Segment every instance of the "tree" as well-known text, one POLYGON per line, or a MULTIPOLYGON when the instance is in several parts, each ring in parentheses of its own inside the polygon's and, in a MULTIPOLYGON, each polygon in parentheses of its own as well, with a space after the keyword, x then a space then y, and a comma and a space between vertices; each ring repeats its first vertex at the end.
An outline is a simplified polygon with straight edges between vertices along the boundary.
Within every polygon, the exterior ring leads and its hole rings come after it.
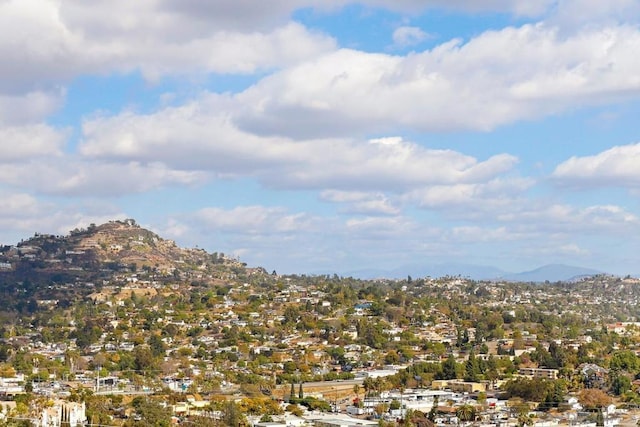
POLYGON ((361 400, 359 398, 360 386, 359 384, 355 384, 353 387, 353 391, 356 396, 357 401, 361 400))
POLYGON ((610 404, 612 400, 604 391, 597 389, 584 389, 580 391, 578 398, 580 402, 584 408, 588 411, 596 411, 610 404))
POLYGON ((529 405, 519 398, 509 400, 509 405, 514 413, 517 419, 518 427, 523 427, 526 425, 533 425, 533 419, 530 415, 530 409, 529 405))
POLYGON ((222 409, 221 420, 224 426, 233 427, 238 427, 244 423, 244 416, 235 401, 228 401, 222 409))
POLYGON ((478 376, 479 378, 480 372, 479 365, 475 355, 474 351, 472 350, 469 355, 467 361, 465 365, 465 369, 464 380, 467 381, 474 382, 478 381, 478 376))
POLYGON ((199 427, 219 427, 220 423, 219 425, 219 421, 212 418, 204 416, 192 416, 189 421, 194 425, 195 425, 199 427))
POLYGON ((462 405, 456 409, 456 415, 460 421, 473 421, 475 420, 476 412, 475 407, 471 405, 462 405))
POLYGON ((617 396, 619 396, 623 394, 631 389, 631 380, 627 376, 620 373, 616 373, 612 375, 611 388, 611 392, 617 396))
POLYGON ((146 427, 170 427, 171 412, 169 409, 162 406, 156 401, 143 397, 137 397, 132 400, 132 405, 140 417, 140 420, 131 420, 126 423, 125 426, 146 427))
POLYGON ((565 380, 559 379, 551 382, 547 388, 547 392, 543 402, 539 404, 539 409, 544 411, 553 408, 558 408, 563 401, 567 389, 565 380))
POLYGON ((543 402, 549 391, 552 386, 552 382, 548 380, 540 378, 534 378, 530 379, 524 378, 516 378, 516 379, 509 381, 503 386, 503 390, 511 397, 517 397, 528 401, 543 402))
POLYGON ((620 351, 617 351, 613 354, 609 363, 610 369, 620 371, 635 372, 640 369, 640 358, 633 353, 632 351, 628 350, 624 350, 620 351))
POLYGON ((445 362, 442 363, 442 379, 457 379, 457 364, 453 355, 451 353, 445 362))
POLYGON ((371 394, 375 387, 374 386, 373 378, 371 377, 366 377, 363 382, 363 386, 365 393, 365 398, 371 394))
POLYGON ((134 361, 134 365, 136 370, 141 372, 148 371, 155 367, 155 361, 152 353, 150 348, 145 346, 138 346, 133 350, 134 361))
POLYGON ((302 400, 304 398, 303 385, 301 382, 299 385, 298 398, 302 400))
POLYGON ((149 344, 151 352, 154 357, 160 357, 165 355, 166 348, 164 343, 159 335, 153 333, 149 339, 149 344))

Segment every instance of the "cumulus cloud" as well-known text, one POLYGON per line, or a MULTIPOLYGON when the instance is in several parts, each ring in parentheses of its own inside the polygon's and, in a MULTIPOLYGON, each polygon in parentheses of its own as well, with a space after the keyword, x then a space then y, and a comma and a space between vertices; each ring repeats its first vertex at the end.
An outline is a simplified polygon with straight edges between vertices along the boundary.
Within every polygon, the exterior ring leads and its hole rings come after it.
POLYGON ((59 108, 62 104, 64 100, 65 94, 63 90, 52 90, 47 92, 39 91, 32 91, 27 93, 9 94, 4 94, 0 93, 0 125, 14 126, 30 124, 40 122, 59 108))
POLYGON ((0 241, 4 244, 13 244, 35 232, 58 234, 65 234, 77 227, 85 227, 92 223, 103 223, 109 220, 127 217, 121 211, 113 206, 102 203, 57 204, 52 202, 45 202, 40 200, 35 196, 29 193, 10 191, 0 188, 0 241))
POLYGON ((611 0, 607 1, 591 0, 562 0, 557 2, 556 6, 553 9, 553 13, 546 19, 550 24, 559 26, 563 28, 572 29, 579 28, 583 26, 594 26, 609 25, 621 23, 634 23, 640 16, 640 3, 634 0, 611 0))
POLYGON ((84 138, 79 151, 88 158, 149 162, 161 162, 175 169, 190 170, 204 170, 222 176, 254 176, 268 186, 283 188, 358 190, 401 190, 427 184, 476 182, 488 180, 512 169, 518 159, 503 153, 482 161, 451 150, 433 150, 399 139, 365 141, 348 139, 334 139, 297 141, 284 137, 261 137, 238 129, 220 106, 228 104, 228 98, 213 96, 184 106, 165 109, 154 114, 139 116, 130 113, 88 120, 83 127, 84 138))
POLYGON ((634 53, 640 41, 640 33, 635 27, 614 27, 584 31, 567 36, 560 35, 556 29, 542 24, 486 32, 466 42, 453 40, 426 51, 405 56, 396 56, 343 49, 318 57, 269 76, 238 96, 238 100, 245 106, 245 112, 234 119, 242 127, 255 133, 288 135, 299 137, 375 132, 409 128, 425 131, 466 130, 488 131, 505 124, 554 114, 573 108, 625 99, 638 94, 640 83, 636 71, 640 66, 640 58, 634 53))
POLYGON ((400 210, 384 193, 378 192, 366 192, 331 190, 326 190, 321 192, 320 199, 324 201, 346 205, 340 212, 351 214, 380 215, 398 215, 400 210))
POLYGON ((29 194, 21 193, 9 193, 2 190, 0 200, 0 211, 5 215, 18 215, 19 213, 28 214, 36 212, 39 204, 36 198, 29 194))
MULTIPOLYGON (((298 8, 323 3, 318 0, 274 0, 267 2, 257 2, 250 0, 220 1, 186 0, 178 2, 170 0, 158 0, 157 5, 157 11, 172 14, 176 13, 184 17, 184 19, 202 26, 216 26, 228 30, 240 30, 249 31, 259 28, 265 29, 279 24, 288 19, 291 13, 298 8)), ((334 0, 325 0, 324 2, 329 8, 342 2, 334 0)))
POLYGON ((16 126, 6 127, 0 126, 0 140, 3 144, 3 148, 0 152, 0 163, 11 162, 30 159, 36 157, 57 157, 61 156, 67 137, 67 132, 58 130, 43 124, 16 126))
POLYGON ((174 3, 170 0, 162 0, 158 3, 163 10, 181 13, 193 19, 204 20, 235 28, 253 28, 275 23, 290 15, 295 9, 314 8, 318 12, 332 12, 345 5, 357 3, 366 7, 378 7, 405 13, 420 13, 432 9, 442 9, 472 12, 488 12, 492 11, 527 16, 538 16, 549 10, 556 0, 361 0, 357 1, 349 0, 275 0, 262 4, 257 4, 250 0, 209 2, 201 0, 188 0, 174 3))
POLYGON ((358 217, 348 219, 345 224, 350 238, 364 240, 380 240, 391 239, 398 236, 408 237, 407 235, 420 229, 420 226, 413 220, 407 217, 401 216, 385 217, 369 216, 367 217, 358 217))
POLYGON ((463 226, 454 226, 449 233, 449 238, 456 243, 469 243, 494 242, 517 241, 524 239, 537 237, 535 233, 531 232, 519 232, 510 228, 505 226, 497 227, 463 226))
POLYGON ((539 16, 549 11, 557 0, 362 0, 360 3, 362 4, 390 9, 407 13, 416 13, 431 9, 440 9, 470 12, 494 12, 509 13, 521 16, 528 16, 532 17, 539 16))
POLYGON ((392 39, 395 46, 401 48, 412 46, 419 44, 430 36, 428 34, 418 27, 407 26, 403 26, 395 29, 392 35, 392 39))
POLYGON ((0 38, 0 51, 5 65, 0 71, 0 93, 24 93, 40 87, 54 87, 67 82, 76 76, 89 73, 102 74, 139 71, 152 80, 170 74, 187 75, 212 73, 248 73, 288 65, 335 48, 335 41, 328 36, 310 31, 295 22, 286 22, 262 31, 240 31, 223 27, 218 22, 194 21, 178 14, 170 14, 159 7, 156 1, 143 0, 138 2, 116 1, 100 1, 89 3, 73 0, 59 2, 51 0, 9 0, 0 3, 0 27, 7 36, 0 38))
POLYGON ((486 182, 470 183, 461 183, 449 185, 439 185, 429 186, 411 191, 404 198, 415 202, 420 206, 425 208, 438 209, 460 210, 467 215, 475 215, 489 211, 493 213, 500 209, 510 208, 524 193, 534 185, 535 181, 529 178, 515 177, 508 178, 495 178, 486 182))
POLYGON ((595 205, 584 207, 578 207, 565 204, 543 204, 540 200, 496 215, 496 220, 506 223, 514 224, 521 230, 534 230, 545 235, 575 233, 595 234, 604 233, 626 234, 633 230, 640 231, 640 218, 635 214, 620 206, 614 205, 595 205))
POLYGON ((212 231, 220 231, 247 234, 268 234, 293 233, 307 231, 313 226, 313 218, 305 213, 290 214, 283 207, 267 207, 254 205, 252 206, 239 206, 229 210, 215 207, 205 208, 196 212, 192 217, 212 231))
MULTIPOLYGON (((560 241, 556 242, 536 242, 534 245, 521 247, 517 251, 517 256, 532 257, 546 256, 551 257, 549 262, 558 263, 558 258, 572 260, 567 262, 575 262, 576 258, 586 259, 584 258, 594 255, 592 251, 586 249, 575 243, 560 241)), ((588 260, 591 263, 595 260, 588 260)))
POLYGON ((138 162, 115 163, 111 162, 87 161, 67 157, 52 161, 49 159, 45 161, 36 159, 28 162, 7 164, 3 165, 4 174, 0 178, 0 182, 18 188, 23 188, 42 194, 81 197, 112 197, 130 194, 140 193, 164 187, 194 185, 204 182, 208 177, 205 172, 173 170, 160 163, 143 164, 138 162))
POLYGON ((574 156, 557 166, 551 177, 559 184, 587 188, 610 186, 611 187, 625 187, 636 188, 640 187, 640 143, 621 146, 616 146, 592 156, 578 157, 574 156))

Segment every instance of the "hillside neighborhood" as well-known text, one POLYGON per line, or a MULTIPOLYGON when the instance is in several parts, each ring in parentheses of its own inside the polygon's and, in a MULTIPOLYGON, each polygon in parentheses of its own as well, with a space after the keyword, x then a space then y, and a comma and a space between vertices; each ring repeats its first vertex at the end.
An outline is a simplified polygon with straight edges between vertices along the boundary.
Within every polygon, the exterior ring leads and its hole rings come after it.
POLYGON ((15 245, 0 247, 0 285, 3 291, 0 356, 0 426, 116 426, 215 425, 273 427, 298 426, 328 427, 413 425, 588 426, 636 425, 640 420, 640 309, 640 279, 597 275, 576 281, 538 284, 472 280, 459 276, 366 280, 327 275, 281 275, 219 253, 210 254, 201 249, 183 249, 136 224, 132 219, 72 231, 68 236, 36 235, 15 245))

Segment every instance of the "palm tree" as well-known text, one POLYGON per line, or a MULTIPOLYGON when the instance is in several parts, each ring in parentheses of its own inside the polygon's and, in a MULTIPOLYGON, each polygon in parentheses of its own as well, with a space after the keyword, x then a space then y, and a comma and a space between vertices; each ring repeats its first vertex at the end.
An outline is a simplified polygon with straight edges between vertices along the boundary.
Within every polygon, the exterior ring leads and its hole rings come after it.
POLYGON ((456 415, 460 421, 473 421, 475 418, 475 408, 471 405, 466 404, 461 406, 457 408, 456 413, 456 415))
POLYGON ((373 378, 369 377, 366 377, 363 382, 363 386, 365 393, 365 397, 369 396, 371 391, 374 389, 374 385, 373 378))

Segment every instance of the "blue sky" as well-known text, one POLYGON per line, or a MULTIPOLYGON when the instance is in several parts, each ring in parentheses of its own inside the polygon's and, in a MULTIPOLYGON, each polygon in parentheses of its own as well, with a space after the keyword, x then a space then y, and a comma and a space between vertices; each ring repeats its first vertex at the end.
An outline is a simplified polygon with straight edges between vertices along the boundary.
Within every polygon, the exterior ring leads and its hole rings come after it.
POLYGON ((0 138, 2 142, 0 188, 0 243, 12 244, 36 232, 63 234, 76 227, 128 217, 179 244, 233 255, 248 263, 283 272, 347 272, 370 268, 389 269, 418 264, 467 263, 493 266, 516 272, 555 262, 588 267, 619 274, 640 274, 640 54, 640 4, 633 0, 293 0, 254 1, 162 0, 7 0, 0 3, 0 138))

